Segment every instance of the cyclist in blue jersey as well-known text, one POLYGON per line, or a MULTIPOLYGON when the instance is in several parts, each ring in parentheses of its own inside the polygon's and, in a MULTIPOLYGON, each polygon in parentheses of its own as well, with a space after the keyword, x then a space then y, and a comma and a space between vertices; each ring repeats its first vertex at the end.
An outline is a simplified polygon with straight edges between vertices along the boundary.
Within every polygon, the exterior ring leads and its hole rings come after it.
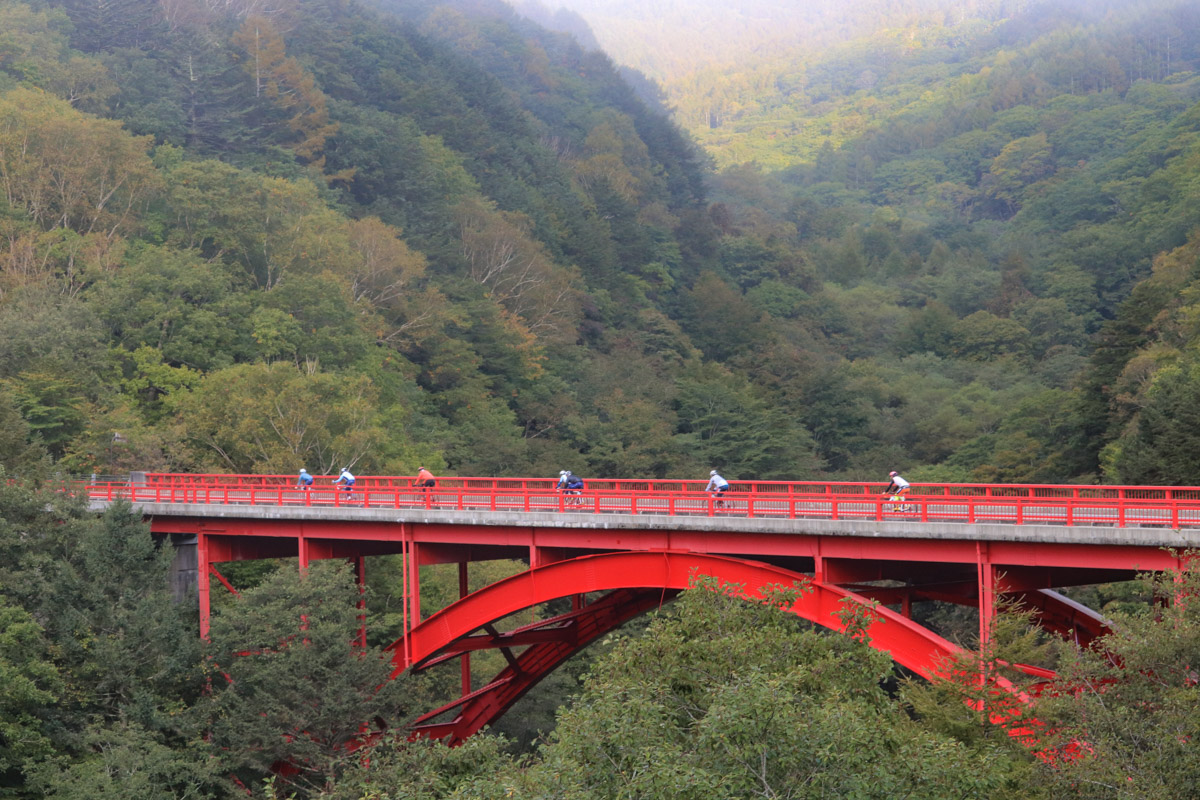
POLYGON ((356 480, 355 476, 350 472, 348 467, 344 467, 334 485, 343 488, 347 493, 351 493, 356 480))
POLYGON ((307 472, 305 468, 301 468, 299 472, 298 479, 297 488, 307 490, 312 487, 314 480, 313 476, 307 472))

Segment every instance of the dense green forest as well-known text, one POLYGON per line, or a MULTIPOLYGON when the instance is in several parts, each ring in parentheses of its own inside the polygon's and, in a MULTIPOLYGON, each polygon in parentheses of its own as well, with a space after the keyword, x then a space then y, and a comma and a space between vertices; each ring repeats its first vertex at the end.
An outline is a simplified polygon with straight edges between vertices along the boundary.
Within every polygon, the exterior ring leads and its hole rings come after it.
MULTIPOLYGON (((1190 427, 1176 407, 1197 390, 1188 326, 1197 207, 1196 10, 1171 3, 1131 5, 1093 19, 1060 7, 1028 6, 1017 17, 924 28, 919 46, 890 50, 871 38, 813 54, 780 103, 757 84, 730 83, 731 94, 759 105, 712 133, 744 138, 755 158, 708 173, 709 155, 633 91, 604 56, 529 23, 501 4, 406 1, 375 10, 336 2, 214 9, 201 3, 4 4, 6 43, 0 71, 0 169, 6 200, 0 268, 0 402, 24 422, 16 434, 71 474, 155 470, 412 472, 420 461, 445 474, 701 475, 716 465, 732 478, 874 477, 893 467, 927 480, 1192 482, 1190 427), (873 73, 870 88, 845 78, 852 68, 873 73)), ((710 147, 721 164, 743 146, 710 147)))
MULTIPOLYGON (((366 761, 344 749, 376 717, 395 730, 453 677, 381 685, 380 647, 395 630, 395 565, 372 569, 369 652, 352 658, 357 592, 345 571, 323 565, 303 580, 252 565, 229 571, 243 595, 218 601, 211 646, 197 642, 195 611, 166 597, 165 555, 121 508, 97 520, 55 484, 63 476, 150 470, 411 474, 422 462, 440 474, 700 477, 716 466, 730 479, 878 478, 897 468, 914 480, 1197 483, 1200 392, 1200 8, 1171 0, 1087 4, 886 2, 842 6, 798 52, 787 32, 739 70, 673 69, 660 88, 590 48, 581 16, 556 15, 578 38, 544 29, 497 0, 106 0, 0 1, 0 678, 0 797, 744 797, 996 797, 1188 797, 1196 782, 1195 603, 1154 614, 1110 588, 1092 597, 1123 623, 1110 649, 1130 671, 1014 632, 990 659, 1055 665, 1073 682, 1044 713, 1066 745, 1086 739, 1095 758, 1037 758, 960 702, 972 687, 903 685, 862 641, 823 636, 703 586, 637 636, 611 636, 593 663, 570 664, 517 726, 454 751, 398 743, 366 761), (288 647, 299 608, 318 648, 288 647), (1076 687, 1118 684, 1102 696, 1076 687)), ((728 41, 733 61, 758 29, 728 41)))

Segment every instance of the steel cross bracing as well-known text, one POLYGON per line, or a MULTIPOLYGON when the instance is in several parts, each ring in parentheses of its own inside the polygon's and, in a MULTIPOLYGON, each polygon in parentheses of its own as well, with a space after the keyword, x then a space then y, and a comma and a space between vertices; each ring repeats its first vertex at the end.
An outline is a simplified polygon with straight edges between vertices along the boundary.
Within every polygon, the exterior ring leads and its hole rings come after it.
POLYGON ((396 671, 424 669, 456 659, 462 666, 460 698, 419 718, 416 732, 457 742, 493 722, 536 683, 574 653, 631 618, 671 599, 695 572, 742 585, 751 597, 764 585, 801 583, 809 588, 792 611, 816 624, 836 628, 842 602, 877 603, 882 625, 872 626, 872 644, 909 669, 928 676, 939 672, 958 648, 911 620, 912 602, 934 600, 976 607, 983 638, 1001 595, 1025 603, 1044 627, 1085 646, 1106 630, 1101 617, 1052 590, 1181 567, 1185 551, 1200 545, 1200 489, 1187 487, 919 486, 909 500, 916 513, 895 513, 879 494, 883 484, 735 483, 722 509, 693 482, 589 481, 581 506, 564 506, 551 481, 540 479, 442 479, 431 493, 415 489, 408 478, 361 478, 351 495, 328 488, 294 490, 291 476, 145 475, 124 483, 87 486, 96 507, 127 498, 149 519, 152 532, 194 542, 202 633, 207 636, 211 577, 232 590, 219 571, 220 562, 264 558, 295 557, 303 570, 313 559, 350 559, 361 583, 371 555, 404 555, 403 634, 391 647, 396 671), (421 611, 421 566, 458 564, 461 598, 424 620, 421 611), (473 593, 467 592, 469 563, 496 559, 524 561, 527 569, 473 593), (506 667, 482 683, 471 674, 470 653, 498 649, 506 667), (566 598, 571 610, 507 630, 513 615, 566 598))

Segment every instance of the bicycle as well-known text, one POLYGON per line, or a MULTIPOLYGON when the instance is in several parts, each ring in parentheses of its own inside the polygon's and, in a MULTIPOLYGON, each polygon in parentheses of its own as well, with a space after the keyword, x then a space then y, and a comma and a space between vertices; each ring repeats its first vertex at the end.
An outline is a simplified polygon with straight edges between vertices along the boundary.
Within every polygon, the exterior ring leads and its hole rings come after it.
POLYGON ((899 492, 890 496, 883 506, 883 511, 886 513, 890 512, 897 513, 917 513, 917 508, 914 504, 906 502, 905 496, 899 492))

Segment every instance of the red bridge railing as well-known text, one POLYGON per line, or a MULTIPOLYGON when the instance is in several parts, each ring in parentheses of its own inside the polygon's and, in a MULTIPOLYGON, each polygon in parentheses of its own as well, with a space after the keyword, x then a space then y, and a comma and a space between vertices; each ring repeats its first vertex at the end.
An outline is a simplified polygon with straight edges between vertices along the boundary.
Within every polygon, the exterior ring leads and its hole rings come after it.
POLYGON ((1184 528, 1200 527, 1200 487, 944 484, 915 485, 901 506, 882 495, 883 483, 831 482, 735 482, 722 499, 704 493, 705 481, 653 480, 588 480, 583 494, 565 495, 555 490, 555 480, 538 478, 441 478, 430 491, 414 486, 412 477, 361 476, 350 494, 333 486, 333 477, 320 477, 310 490, 296 489, 294 475, 211 475, 149 473, 142 482, 88 483, 87 490, 93 499, 126 498, 134 502, 327 507, 410 508, 474 511, 538 512, 852 520, 907 520, 931 522, 1084 525, 1184 528))

